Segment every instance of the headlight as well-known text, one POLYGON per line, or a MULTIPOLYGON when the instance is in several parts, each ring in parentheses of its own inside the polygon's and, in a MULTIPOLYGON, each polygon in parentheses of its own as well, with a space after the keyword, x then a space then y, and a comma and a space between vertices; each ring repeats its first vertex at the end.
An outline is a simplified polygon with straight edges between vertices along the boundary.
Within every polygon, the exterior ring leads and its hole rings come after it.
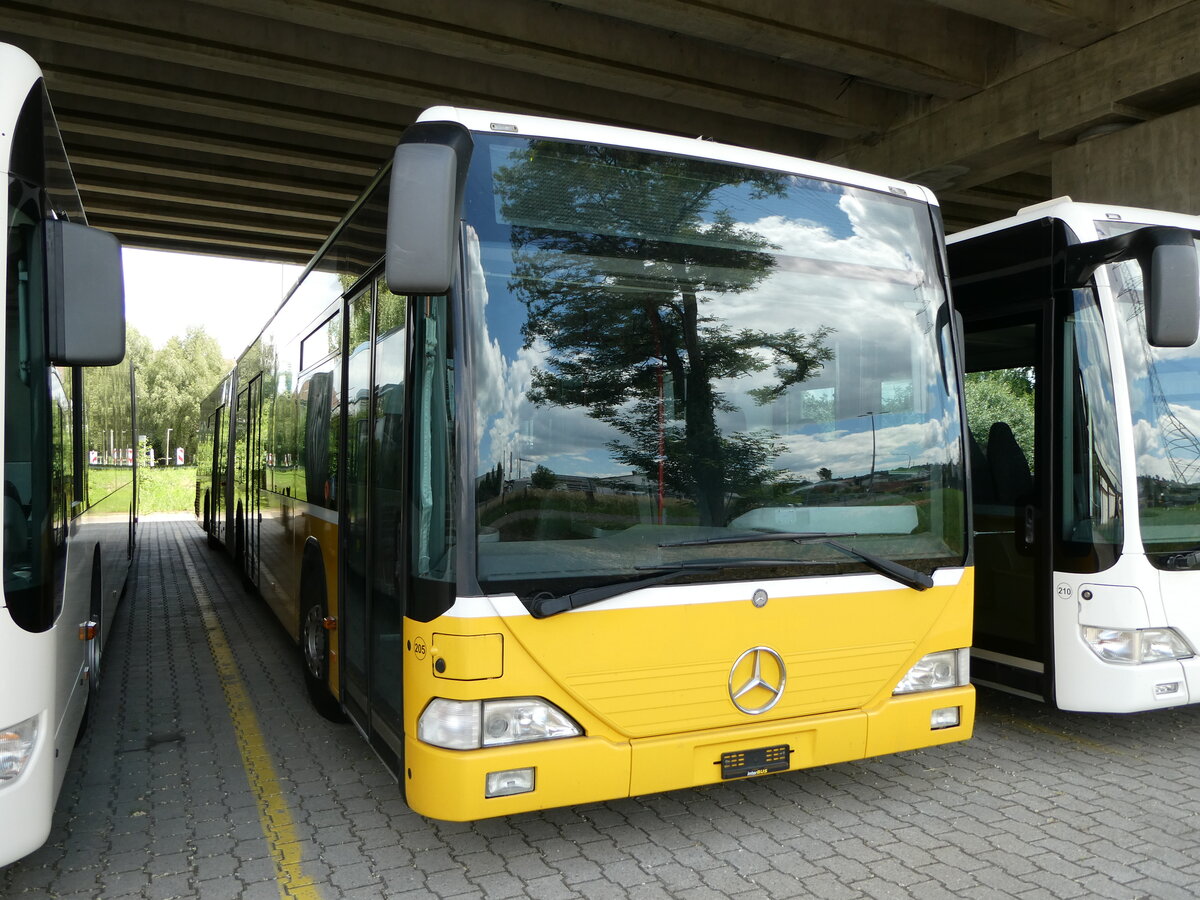
POLYGON ((456 701, 435 697, 420 716, 418 723, 418 739, 426 743, 452 749, 471 749, 480 746, 481 723, 479 701, 456 701))
POLYGON ((1184 638, 1172 628, 1118 629, 1084 626, 1082 630, 1084 639, 1096 655, 1107 662, 1132 665, 1192 657, 1194 653, 1184 638))
POLYGON ((426 743, 450 749, 472 749, 578 736, 582 734, 582 729, 558 707, 540 698, 521 698, 480 701, 458 701, 435 697, 422 713, 418 722, 418 739, 426 743))
POLYGON ((37 718, 33 717, 8 728, 0 729, 0 785, 15 779, 22 773, 32 754, 37 734, 37 718))
POLYGON ((893 693, 897 695, 901 694, 964 686, 969 682, 969 648, 933 652, 922 657, 909 671, 899 683, 893 693))

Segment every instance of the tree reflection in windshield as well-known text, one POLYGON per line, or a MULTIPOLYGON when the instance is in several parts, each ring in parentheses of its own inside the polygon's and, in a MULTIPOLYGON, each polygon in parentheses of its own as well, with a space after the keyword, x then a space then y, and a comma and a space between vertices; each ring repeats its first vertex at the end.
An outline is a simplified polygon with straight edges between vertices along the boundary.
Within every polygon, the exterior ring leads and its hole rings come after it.
POLYGON ((774 333, 748 328, 736 329, 706 309, 716 294, 728 297, 751 290, 775 268, 774 244, 736 221, 714 194, 730 186, 748 186, 756 197, 783 195, 785 175, 661 156, 629 178, 635 152, 609 147, 534 144, 524 161, 495 173, 502 214, 511 222, 574 223, 575 231, 553 224, 514 225, 511 237, 514 252, 513 291, 528 310, 523 332, 526 349, 541 340, 548 352, 534 372, 528 397, 534 404, 580 407, 621 434, 607 444, 614 458, 658 485, 657 520, 661 523, 666 494, 692 499, 701 525, 725 524, 730 496, 752 497, 784 475, 770 463, 785 450, 777 433, 767 429, 724 432, 716 421, 716 412, 736 409, 715 384, 774 367, 775 381, 752 392, 760 405, 780 396, 788 386, 803 382, 834 354, 823 342, 831 329, 819 326, 807 335, 792 327, 774 333))

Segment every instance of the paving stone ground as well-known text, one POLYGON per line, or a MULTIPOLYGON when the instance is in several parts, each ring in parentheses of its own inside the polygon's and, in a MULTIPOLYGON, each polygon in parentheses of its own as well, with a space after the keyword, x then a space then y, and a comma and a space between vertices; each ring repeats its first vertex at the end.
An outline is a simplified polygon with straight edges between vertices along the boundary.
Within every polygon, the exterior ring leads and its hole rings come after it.
POLYGON ((430 821, 407 810, 395 783, 353 728, 324 721, 308 705, 292 647, 263 604, 244 593, 227 559, 209 550, 192 520, 143 521, 131 583, 117 617, 96 707, 68 774, 50 840, 40 851, 0 871, 0 898, 187 898, 249 900, 294 896, 280 883, 186 566, 201 580, 236 658, 295 826, 294 859, 314 886, 305 896, 332 898, 537 898, 545 900, 852 898, 1193 898, 1200 894, 1200 709, 1165 710, 1133 716, 1077 715, 981 690, 975 738, 966 743, 753 780, 464 824, 430 821))

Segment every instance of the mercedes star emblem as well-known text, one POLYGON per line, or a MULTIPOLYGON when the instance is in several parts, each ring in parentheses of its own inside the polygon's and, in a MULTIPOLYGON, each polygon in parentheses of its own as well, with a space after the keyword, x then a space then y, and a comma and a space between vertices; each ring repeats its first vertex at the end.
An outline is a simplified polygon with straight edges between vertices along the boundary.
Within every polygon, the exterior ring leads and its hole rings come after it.
POLYGON ((759 646, 750 649, 741 654, 731 668, 729 679, 729 694, 734 705, 741 711, 749 715, 759 715, 771 709, 781 698, 786 682, 786 668, 780 655, 769 647, 759 646), (750 702, 766 696, 766 700, 754 704, 750 702))

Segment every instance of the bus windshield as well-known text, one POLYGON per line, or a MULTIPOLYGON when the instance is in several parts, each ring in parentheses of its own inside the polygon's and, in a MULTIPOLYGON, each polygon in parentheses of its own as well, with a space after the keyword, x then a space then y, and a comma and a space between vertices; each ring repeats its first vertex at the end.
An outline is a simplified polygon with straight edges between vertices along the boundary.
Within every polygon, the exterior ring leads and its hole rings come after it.
POLYGON ((705 539, 780 532, 837 535, 840 542, 925 572, 964 561, 962 446, 945 296, 929 209, 913 199, 780 172, 623 148, 497 135, 476 135, 466 200, 467 308, 465 339, 469 349, 476 571, 484 592, 555 593, 646 577, 647 569, 710 561, 714 567, 683 566, 684 581, 728 579, 741 562, 758 578, 869 570, 825 541, 709 541, 705 539))
MULTIPOLYGON (((1200 341, 1187 348, 1152 348, 1147 341, 1140 266, 1135 262, 1120 262, 1107 267, 1116 300, 1130 397, 1142 543, 1153 558, 1167 554, 1200 549, 1200 341)), ((1102 238, 1144 226, 1104 221, 1097 224, 1102 238)))

